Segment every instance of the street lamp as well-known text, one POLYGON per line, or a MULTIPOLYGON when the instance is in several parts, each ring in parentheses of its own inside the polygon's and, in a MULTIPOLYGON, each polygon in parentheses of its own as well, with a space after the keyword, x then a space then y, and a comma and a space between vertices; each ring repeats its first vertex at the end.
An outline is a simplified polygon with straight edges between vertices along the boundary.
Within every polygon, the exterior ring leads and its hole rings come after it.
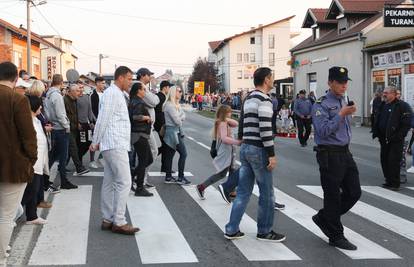
POLYGON ((99 54, 99 75, 102 76, 102 59, 107 58, 108 58, 108 56, 101 54, 99 54))
POLYGON ((27 4, 26 6, 27 10, 27 73, 31 74, 31 28, 30 9, 30 4, 32 4, 32 6, 37 6, 42 5, 47 3, 47 1, 43 0, 36 4, 33 0, 25 0, 27 4))

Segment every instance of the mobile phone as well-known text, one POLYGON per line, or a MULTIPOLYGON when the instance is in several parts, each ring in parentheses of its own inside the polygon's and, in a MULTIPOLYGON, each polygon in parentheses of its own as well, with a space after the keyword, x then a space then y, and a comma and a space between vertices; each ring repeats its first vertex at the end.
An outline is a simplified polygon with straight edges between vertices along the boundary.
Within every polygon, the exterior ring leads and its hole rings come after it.
POLYGON ((348 101, 347 107, 348 106, 353 106, 354 105, 354 101, 350 101, 352 100, 348 101))

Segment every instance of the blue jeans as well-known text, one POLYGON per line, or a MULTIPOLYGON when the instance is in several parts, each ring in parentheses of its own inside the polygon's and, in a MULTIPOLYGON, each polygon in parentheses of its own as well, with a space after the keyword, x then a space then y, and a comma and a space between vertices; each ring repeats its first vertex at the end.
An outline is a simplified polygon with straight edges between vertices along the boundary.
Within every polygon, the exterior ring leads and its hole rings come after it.
POLYGON ((274 196, 272 172, 267 169, 268 161, 268 156, 264 149, 256 146, 246 144, 242 144, 240 152, 240 158, 241 162, 239 182, 237 189, 237 194, 236 198, 233 202, 229 223, 225 227, 227 234, 234 234, 240 230, 239 227, 243 214, 244 214, 252 192, 255 181, 256 180, 260 192, 258 213, 257 220, 258 234, 268 234, 272 229, 274 217, 274 196))
POLYGON ((68 132, 67 134, 65 130, 53 130, 51 135, 52 141, 52 151, 50 152, 49 163, 49 167, 51 168, 56 160, 60 161, 59 162, 58 170, 60 175, 62 185, 68 182, 67 178, 66 177, 66 164, 68 156, 69 142, 69 134, 68 132))
POLYGON ((226 182, 222 183, 223 189, 224 189, 226 193, 230 193, 234 191, 236 188, 239 182, 240 172, 240 168, 236 170, 231 170, 230 169, 228 178, 226 182))

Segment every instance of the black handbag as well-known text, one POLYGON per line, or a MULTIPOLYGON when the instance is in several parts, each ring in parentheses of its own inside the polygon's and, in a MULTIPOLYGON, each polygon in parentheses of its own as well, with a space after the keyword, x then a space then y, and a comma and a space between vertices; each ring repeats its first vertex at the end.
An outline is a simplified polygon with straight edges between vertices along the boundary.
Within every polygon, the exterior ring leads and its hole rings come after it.
POLYGON ((216 145, 217 144, 216 140, 213 140, 211 146, 210 150, 210 154, 213 159, 217 156, 217 152, 216 145))

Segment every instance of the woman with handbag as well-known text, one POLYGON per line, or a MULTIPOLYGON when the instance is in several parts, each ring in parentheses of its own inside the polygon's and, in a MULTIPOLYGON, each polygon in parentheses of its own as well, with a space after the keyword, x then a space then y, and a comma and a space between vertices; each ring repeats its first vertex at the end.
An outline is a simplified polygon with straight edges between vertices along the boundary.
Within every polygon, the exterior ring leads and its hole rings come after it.
POLYGON ((187 155, 183 132, 181 127, 185 118, 185 114, 179 103, 182 95, 182 89, 175 87, 171 87, 167 97, 167 99, 163 108, 165 119, 165 133, 163 139, 166 145, 165 148, 165 170, 166 172, 165 183, 170 184, 175 183, 183 185, 190 185, 191 183, 184 175, 185 163, 187 155), (180 156, 178 163, 178 181, 172 177, 172 163, 176 150, 180 156))
MULTIPOLYGON (((232 137, 232 132, 231 128, 235 128, 238 127, 238 121, 231 119, 232 109, 227 105, 221 105, 217 110, 213 133, 213 138, 216 142, 216 147, 217 153, 213 160, 213 164, 216 170, 215 174, 206 179, 203 183, 197 185, 196 189, 200 199, 205 199, 205 189, 209 186, 226 177, 227 173, 230 172, 228 181, 224 184, 219 185, 219 190, 224 200, 230 205, 231 199, 230 194, 237 185, 239 170, 234 171, 233 167, 234 163, 235 153, 234 145, 240 145, 242 140, 237 140, 232 137)), ((214 156, 215 152, 211 154, 214 156)))

